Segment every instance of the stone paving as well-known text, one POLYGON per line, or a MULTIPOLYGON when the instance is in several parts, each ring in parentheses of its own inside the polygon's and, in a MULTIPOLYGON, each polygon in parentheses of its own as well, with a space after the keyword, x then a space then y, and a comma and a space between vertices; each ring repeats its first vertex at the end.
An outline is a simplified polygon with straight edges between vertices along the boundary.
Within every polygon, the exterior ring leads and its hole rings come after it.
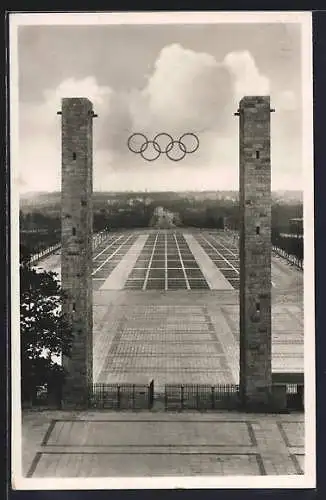
POLYGON ((135 243, 138 237, 136 233, 123 233, 121 234, 112 236, 99 247, 96 250, 93 259, 93 270, 92 274, 93 278, 93 289, 96 290, 105 284, 108 278, 111 274, 125 257, 135 243))
POLYGON ((189 246, 191 251, 195 257, 202 272, 206 280, 209 285, 210 289, 214 290, 229 289, 233 288, 232 284, 228 281, 203 248, 198 242, 194 236, 195 235, 187 234, 184 237, 189 246))
MULTIPOLYGON (((121 232, 108 235, 106 239, 95 249, 93 260, 93 286, 96 291, 103 283, 125 256, 127 252, 136 240, 138 236, 137 232, 121 232)), ((59 249, 58 251, 41 260, 38 264, 37 268, 57 273, 60 280, 61 276, 61 254, 59 249)))
POLYGON ((224 243, 224 238, 219 235, 218 240, 210 233, 202 233, 196 236, 197 240, 207 255, 224 276, 229 282, 233 288, 238 289, 240 284, 239 277, 239 257, 238 250, 231 241, 228 241, 227 246, 224 243), (220 243, 222 239, 223 243, 220 243))
MULTIPOLYGON (((156 391, 166 383, 239 383, 239 348, 238 257, 235 243, 223 234, 186 231, 185 235, 145 230, 113 235, 96 250, 93 269, 94 303, 94 382, 146 382, 154 378, 156 391), (205 277, 208 261, 231 286, 227 289, 213 290, 212 282, 205 277), (197 282, 205 282, 206 290, 193 289, 190 269, 197 275, 197 282), (193 237, 202 250, 194 253, 189 242, 193 237), (128 286, 129 279, 139 281, 138 290, 128 286), (204 252, 209 260, 203 263, 200 256, 204 252), (105 282, 108 289, 100 289, 105 282), (129 258, 135 263, 133 270, 129 258)), ((224 475, 302 474, 304 467, 304 426, 302 414, 265 416, 223 412, 207 413, 113 413, 97 411, 81 413, 24 413, 23 436, 24 471, 31 476, 128 476, 213 474, 224 475)), ((273 256, 272 273, 273 371, 303 371, 303 273, 273 256)), ((51 256, 42 267, 58 266, 58 256, 51 256)))
MULTIPOLYGON (((272 368, 273 372, 303 372, 304 364, 304 348, 302 308, 298 305, 290 304, 287 305, 275 303, 272 306, 272 368)), ((220 308, 212 306, 208 306, 215 329, 219 331, 225 340, 225 344, 230 356, 234 359, 237 366, 239 357, 239 309, 238 305, 227 305, 220 308), (227 327, 223 323, 227 322, 227 327)))
POLYGON ((145 413, 79 412, 25 412, 23 420, 23 470, 26 477, 76 477, 145 476, 234 475, 302 475, 304 470, 304 433, 303 416, 299 414, 285 415, 253 415, 229 412, 185 413, 145 413))
POLYGON ((209 289, 211 284, 204 275, 197 259, 187 242, 184 235, 179 232, 159 231, 155 234, 150 234, 136 262, 133 270, 126 281, 125 288, 135 290, 180 290, 209 289))
POLYGON ((141 252, 142 251, 148 237, 148 235, 140 235, 129 249, 120 262, 114 267, 112 271, 104 282, 100 288, 103 289, 116 290, 123 289, 128 278, 134 267, 138 257, 141 252))
MULTIPOLYGON (((103 243, 95 249, 93 271, 93 286, 95 291, 105 284, 105 288, 109 289, 112 273, 116 274, 116 268, 128 267, 128 274, 120 276, 119 288, 112 278, 112 288, 141 289, 173 290, 220 289, 231 287, 238 290, 239 284, 239 258, 237 244, 235 240, 225 232, 189 230, 180 231, 160 231, 148 229, 111 233, 103 243), (135 261, 133 269, 128 264, 132 255, 131 262, 135 261), (132 250, 135 245, 139 247, 136 253, 132 250), (137 242, 143 240, 144 245, 138 246, 137 242), (123 287, 123 276, 125 280, 123 287)), ((286 302, 297 302, 302 304, 303 296, 303 273, 284 261, 281 257, 273 255, 272 264, 272 273, 273 295, 286 302)), ((40 262, 39 267, 60 273, 60 254, 56 253, 46 258, 40 262)))
POLYGON ((104 326, 109 333, 96 352, 101 352, 102 360, 102 369, 98 370, 97 365, 98 359, 95 355, 97 374, 96 382, 140 382, 154 378, 156 387, 162 386, 166 383, 223 383, 232 382, 232 376, 230 372, 225 354, 210 322, 202 306, 187 305, 149 305, 147 296, 146 304, 139 304, 135 306, 121 305, 114 325, 104 326), (107 355, 102 354, 106 351, 107 355))
MULTIPOLYGON (((178 231, 144 231, 112 233, 95 252, 93 267, 94 301, 94 379, 98 382, 142 382, 154 377, 157 386, 167 383, 237 383, 239 379, 239 319, 238 296, 235 290, 238 286, 239 263, 236 242, 226 232, 178 231), (208 276, 208 268, 216 270, 216 280, 208 276), (220 286, 220 290, 200 290, 205 282, 208 289, 220 286)), ((273 258, 272 268, 273 290, 272 320, 273 334, 273 371, 303 371, 303 277, 301 272, 288 265, 278 258, 273 258)), ((42 264, 57 267, 60 256, 55 255, 45 260, 42 264)))
MULTIPOLYGON (((94 292, 94 381, 103 383, 124 382, 143 383, 153 378, 157 387, 170 383, 192 383, 219 384, 239 382, 239 310, 237 296, 233 290, 197 292, 196 297, 186 292, 127 292, 123 291, 113 299, 112 292, 94 292)), ((273 334, 272 353, 272 367, 274 372, 303 371, 303 333, 302 310, 298 305, 290 304, 286 305, 275 302, 272 307, 273 334)))

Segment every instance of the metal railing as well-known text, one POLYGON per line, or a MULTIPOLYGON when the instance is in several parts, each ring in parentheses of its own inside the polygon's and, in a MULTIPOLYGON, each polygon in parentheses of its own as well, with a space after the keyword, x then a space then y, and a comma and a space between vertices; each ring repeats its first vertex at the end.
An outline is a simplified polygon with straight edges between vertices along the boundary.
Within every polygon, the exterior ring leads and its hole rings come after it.
POLYGON ((295 255, 288 254, 286 251, 274 245, 272 247, 273 252, 277 255, 281 257, 291 264, 297 267, 298 269, 303 270, 303 266, 304 266, 303 260, 298 259, 295 255))
MULTIPOLYGON (((87 406, 92 409, 121 410, 161 410, 170 411, 195 410, 199 411, 216 410, 241 410, 240 390, 239 385, 229 384, 208 385, 204 384, 166 384, 162 390, 154 394, 154 380, 150 380, 148 384, 116 383, 112 384, 102 383, 96 383, 89 386, 87 397, 87 406)), ((290 378, 287 382, 277 381, 273 386, 273 391, 279 387, 284 387, 284 400, 279 408, 277 401, 272 412, 281 410, 294 411, 304 411, 304 382, 295 382, 290 378)), ((54 392, 48 392, 47 388, 41 388, 32 400, 28 402, 29 407, 54 407, 61 408, 61 389, 57 387, 54 392)))
POLYGON ((168 384, 165 385, 164 398, 164 402, 165 410, 175 410, 192 409, 196 410, 219 409, 232 409, 237 407, 239 403, 239 386, 234 384, 204 385, 206 384, 168 384))
POLYGON ((89 390, 89 407, 94 408, 101 409, 132 410, 151 409, 153 404, 154 382, 152 381, 147 384, 132 384, 128 383, 124 384, 116 384, 96 383, 91 386, 89 390))
MULTIPOLYGON (((61 248, 61 243, 57 243, 57 244, 51 246, 41 251, 34 254, 30 259, 30 263, 33 264, 48 256, 52 254, 61 248)), ((93 250, 99 246, 105 239, 107 237, 107 233, 103 231, 102 232, 94 234, 93 237, 93 250)))
POLYGON ((59 244, 53 245, 33 255, 30 259, 30 263, 34 263, 51 254, 58 250, 61 246, 61 243, 57 243, 59 244))

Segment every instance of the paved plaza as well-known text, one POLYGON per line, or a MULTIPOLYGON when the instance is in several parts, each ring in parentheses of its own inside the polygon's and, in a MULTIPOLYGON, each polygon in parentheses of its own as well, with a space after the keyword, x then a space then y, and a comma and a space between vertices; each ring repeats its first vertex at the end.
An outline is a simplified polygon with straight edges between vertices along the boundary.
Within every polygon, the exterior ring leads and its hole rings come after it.
MULTIPOLYGON (((94 382, 113 383, 146 383, 153 378, 157 394, 168 383, 234 384, 239 382, 239 259, 236 238, 224 231, 164 231, 144 230, 113 233, 94 250, 93 270, 94 324, 94 382)), ((24 471, 31 476, 124 476, 213 474, 225 475, 301 474, 304 467, 304 435, 303 414, 277 415, 243 415, 236 412, 178 413, 158 412, 154 411, 141 413, 83 412, 24 413, 24 471)), ((272 258, 272 372, 303 372, 303 273, 278 257, 272 258)), ((60 255, 52 255, 41 263, 42 267, 60 272, 60 255)))
MULTIPOLYGON (((112 233, 94 252, 93 267, 94 311, 94 381, 106 383, 145 383, 154 378, 156 390, 168 383, 192 383, 219 384, 239 382, 239 259, 236 239, 226 231, 144 231, 112 233)), ((272 372, 303 372, 303 273, 276 256, 272 259, 272 372)), ((42 266, 58 271, 60 264, 60 255, 55 255, 42 262, 42 266)))
POLYGON ((303 475, 304 465, 304 426, 302 414, 282 415, 255 415, 221 412, 202 413, 186 412, 181 413, 125 412, 66 412, 25 412, 23 423, 23 469, 26 477, 57 477, 168 476, 213 475, 217 476, 254 475, 303 475))

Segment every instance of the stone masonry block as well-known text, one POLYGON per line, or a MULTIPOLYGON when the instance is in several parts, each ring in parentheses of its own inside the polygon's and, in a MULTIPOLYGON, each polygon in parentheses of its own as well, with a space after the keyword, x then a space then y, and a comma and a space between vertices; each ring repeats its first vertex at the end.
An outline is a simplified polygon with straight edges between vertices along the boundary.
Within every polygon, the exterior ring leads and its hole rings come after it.
POLYGON ((268 96, 249 96, 242 99, 239 106, 240 126, 240 191, 239 195, 241 216, 240 231, 240 383, 243 405, 250 407, 262 405, 266 406, 270 400, 271 388, 271 232, 271 173, 270 150, 270 101, 268 96))
POLYGON ((62 289, 68 292, 68 296, 63 305, 64 309, 69 315, 69 320, 73 328, 74 336, 71 357, 64 359, 64 365, 68 373, 63 393, 64 404, 77 408, 84 404, 88 386, 92 377, 92 351, 93 347, 92 328, 92 296, 91 292, 92 254, 92 137, 93 106, 91 102, 85 98, 63 98, 62 103, 62 257, 62 289))

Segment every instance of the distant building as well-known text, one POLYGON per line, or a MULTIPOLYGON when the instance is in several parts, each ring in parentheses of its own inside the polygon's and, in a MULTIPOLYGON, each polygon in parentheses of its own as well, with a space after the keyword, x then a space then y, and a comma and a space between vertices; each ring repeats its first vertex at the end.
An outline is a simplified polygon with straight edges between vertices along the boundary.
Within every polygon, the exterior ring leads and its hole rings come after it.
POLYGON ((144 201, 143 197, 133 197, 129 199, 127 203, 128 203, 129 206, 135 206, 137 204, 144 203, 144 201))
POLYGON ((145 205, 147 206, 151 204, 154 200, 152 198, 148 197, 147 196, 144 200, 145 205))
POLYGON ((160 228, 170 228, 175 226, 175 222, 177 217, 177 215, 161 206, 159 206, 154 209, 153 216, 151 224, 152 226, 160 228))
POLYGON ((164 208, 161 206, 157 206, 159 207, 156 207, 154 211, 154 215, 158 217, 162 217, 164 214, 164 208))

